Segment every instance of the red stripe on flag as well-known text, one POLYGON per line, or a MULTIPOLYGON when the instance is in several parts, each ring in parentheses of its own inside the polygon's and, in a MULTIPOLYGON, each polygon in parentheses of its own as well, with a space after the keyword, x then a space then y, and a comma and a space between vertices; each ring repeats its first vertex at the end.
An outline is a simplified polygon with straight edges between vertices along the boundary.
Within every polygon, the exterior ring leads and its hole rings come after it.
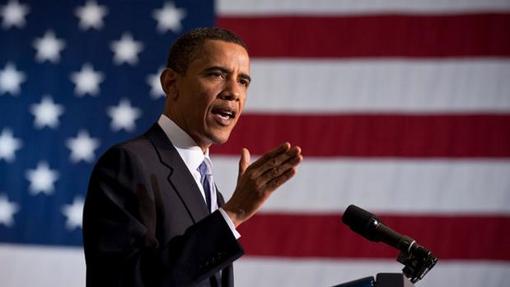
POLYGON ((349 115, 296 115, 248 114, 241 117, 237 127, 226 144, 212 147, 215 154, 239 154, 242 147, 248 147, 253 154, 261 154, 281 143, 287 141, 301 146, 305 156, 381 157, 408 157, 489 158, 510 157, 510 115, 349 115))
MULTIPOLYGON (((370 242, 357 234, 341 223, 341 215, 258 214, 249 221, 240 226, 241 242, 249 256, 304 257, 345 258, 396 258, 398 251, 381 243, 370 242)), ((441 259, 496 260, 510 260, 510 217, 497 216, 405 216, 386 215, 381 217, 385 224, 398 232, 409 236, 428 249, 441 259)))
POLYGON ((217 21, 217 25, 230 29, 238 34, 247 42, 251 55, 255 57, 311 57, 315 58, 356 57, 451 57, 474 56, 510 56, 510 14, 487 13, 483 14, 443 15, 378 15, 325 17, 303 16, 290 17, 286 16, 250 17, 222 16, 217 21))

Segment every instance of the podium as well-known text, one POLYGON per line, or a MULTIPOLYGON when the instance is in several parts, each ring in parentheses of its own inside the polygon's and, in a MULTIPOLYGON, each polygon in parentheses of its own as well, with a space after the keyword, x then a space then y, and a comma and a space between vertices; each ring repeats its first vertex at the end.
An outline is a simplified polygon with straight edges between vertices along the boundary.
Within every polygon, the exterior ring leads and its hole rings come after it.
POLYGON ((331 287, 414 287, 414 284, 409 281, 403 274, 399 273, 377 273, 376 278, 372 277, 367 277, 345 283, 333 286, 331 287))

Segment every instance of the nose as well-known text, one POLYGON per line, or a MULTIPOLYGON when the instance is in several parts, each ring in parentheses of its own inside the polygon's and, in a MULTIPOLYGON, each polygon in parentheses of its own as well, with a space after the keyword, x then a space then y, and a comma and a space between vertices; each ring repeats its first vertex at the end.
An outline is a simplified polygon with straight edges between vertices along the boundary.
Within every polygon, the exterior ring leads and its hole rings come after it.
POLYGON ((220 96, 222 100, 237 101, 241 96, 242 92, 242 88, 240 83, 235 79, 229 78, 226 82, 225 80, 225 85, 223 90, 220 96))

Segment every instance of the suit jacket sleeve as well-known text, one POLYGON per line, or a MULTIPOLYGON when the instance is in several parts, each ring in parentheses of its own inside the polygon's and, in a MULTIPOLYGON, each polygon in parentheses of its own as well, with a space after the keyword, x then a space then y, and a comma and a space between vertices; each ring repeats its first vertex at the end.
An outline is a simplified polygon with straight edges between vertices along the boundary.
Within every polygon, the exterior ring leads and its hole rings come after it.
MULTIPOLYGON (((221 214, 217 211, 186 227, 184 232, 162 242, 157 229, 161 206, 154 191, 154 178, 146 172, 139 156, 127 149, 116 147, 108 151, 100 160, 96 166, 91 177, 84 209, 84 220, 83 225, 85 254, 87 266, 87 286, 195 286, 230 264, 243 254, 243 250, 232 234, 221 214)), ((188 214, 175 215, 188 218, 188 214)))

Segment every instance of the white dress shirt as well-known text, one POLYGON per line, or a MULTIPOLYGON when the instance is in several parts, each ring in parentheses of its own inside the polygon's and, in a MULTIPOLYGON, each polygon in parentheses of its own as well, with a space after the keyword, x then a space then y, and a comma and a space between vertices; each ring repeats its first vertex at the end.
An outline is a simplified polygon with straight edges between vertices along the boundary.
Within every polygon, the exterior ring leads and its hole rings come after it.
MULTIPOLYGON (((204 202, 206 201, 205 193, 201 181, 201 176, 198 168, 202 162, 205 162, 209 170, 212 172, 213 168, 212 162, 209 157, 209 151, 208 149, 204 152, 189 135, 170 119, 166 115, 162 114, 158 121, 159 126, 161 127, 174 146, 190 172, 201 192, 204 202)), ((230 218, 222 208, 219 208, 220 212, 229 226, 236 239, 240 238, 240 235, 235 228, 235 226, 230 218)), ((216 184, 211 184, 211 212, 218 209, 216 184)), ((214 183, 214 179, 211 174, 211 181, 214 183)))

